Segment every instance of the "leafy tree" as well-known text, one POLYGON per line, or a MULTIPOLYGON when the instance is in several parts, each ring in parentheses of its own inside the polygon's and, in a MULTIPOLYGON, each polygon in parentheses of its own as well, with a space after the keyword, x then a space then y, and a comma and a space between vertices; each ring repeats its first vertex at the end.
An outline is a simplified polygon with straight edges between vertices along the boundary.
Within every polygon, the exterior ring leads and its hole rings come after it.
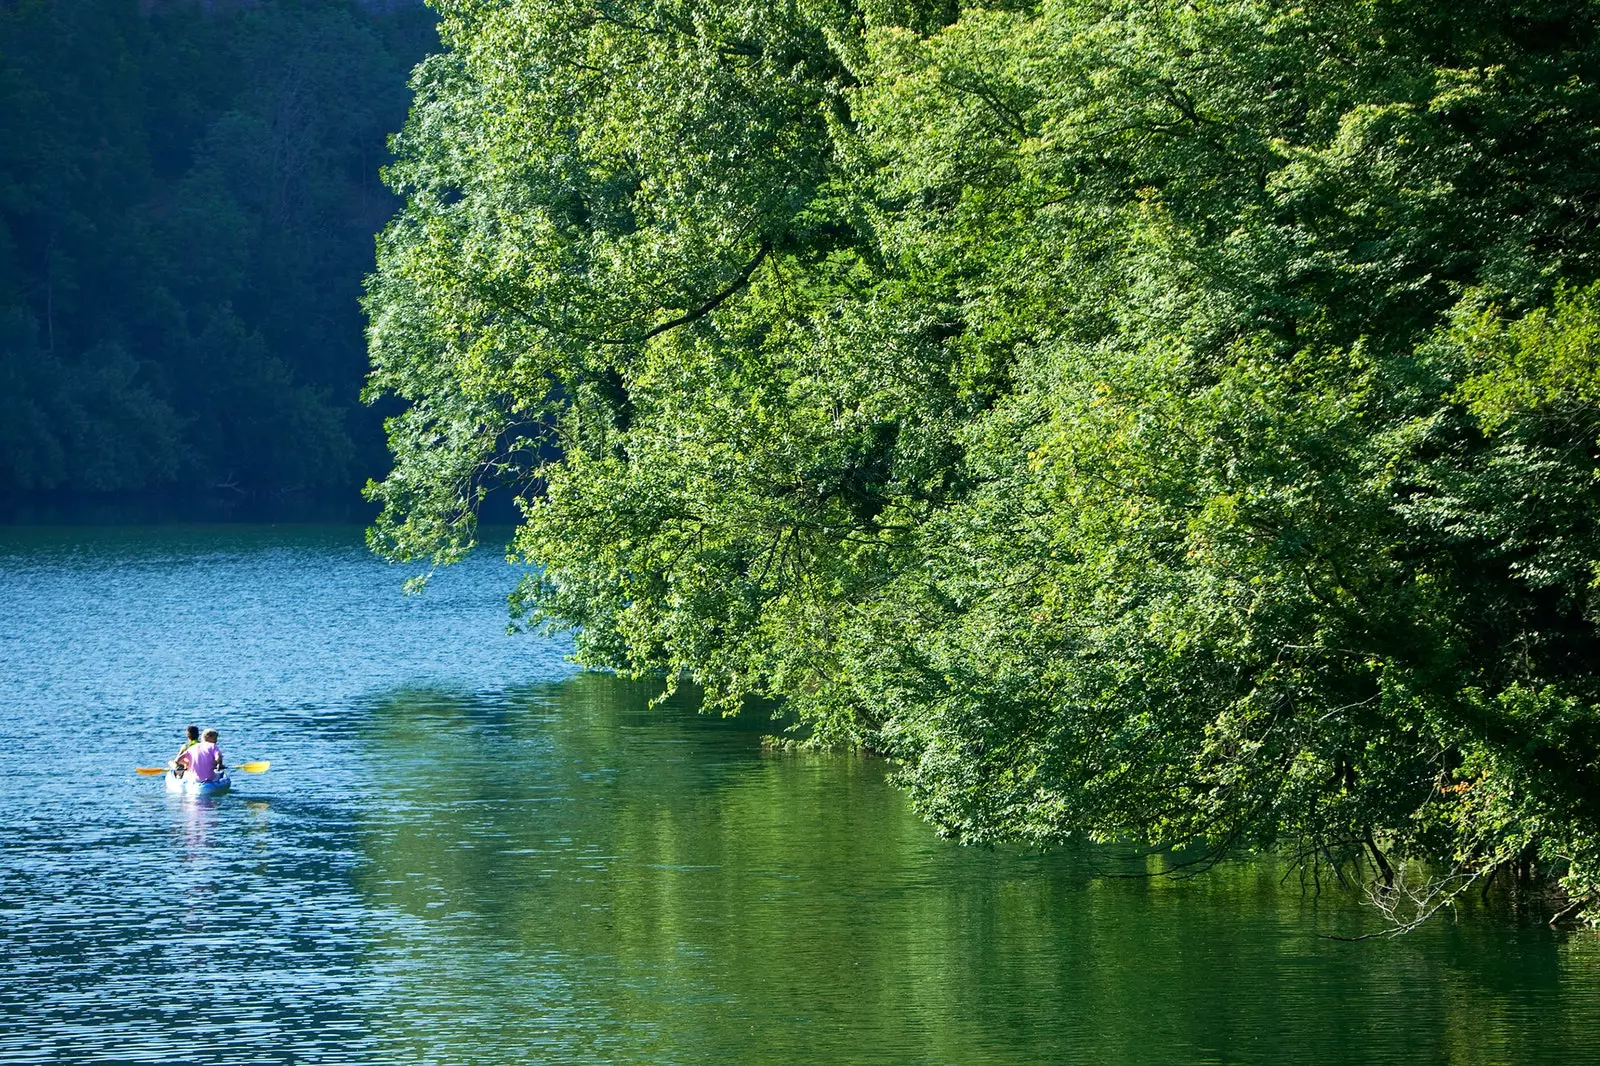
POLYGON ((1216 858, 1244 848, 1282 848, 1306 863, 1366 863, 1401 928, 1497 871, 1559 877, 1576 908, 1596 902, 1600 696, 1594 681, 1595 291, 1599 58, 1594 5, 1347 3, 1145 4, 1068 0, 1015 10, 574 2, 442 5, 445 52, 423 64, 392 179, 408 204, 385 233, 368 295, 373 394, 410 403, 390 425, 396 471, 370 491, 386 505, 373 542, 392 556, 450 561, 473 539, 475 509, 493 484, 517 485, 525 514, 514 548, 544 568, 516 600, 530 618, 577 627, 584 662, 702 684, 711 707, 782 696, 818 742, 861 743, 894 755, 919 807, 945 831, 971 841, 1143 840, 1216 858), (1434 879, 1419 890, 1409 858, 1431 862, 1434 879))

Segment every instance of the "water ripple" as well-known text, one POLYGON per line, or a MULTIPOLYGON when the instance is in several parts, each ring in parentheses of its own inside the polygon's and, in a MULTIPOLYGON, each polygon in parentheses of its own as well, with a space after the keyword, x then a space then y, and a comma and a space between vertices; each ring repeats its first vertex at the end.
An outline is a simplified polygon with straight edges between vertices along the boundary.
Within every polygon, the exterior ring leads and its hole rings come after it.
POLYGON ((424 598, 401 598, 398 573, 365 554, 358 529, 0 530, 0 1063, 894 1063, 1563 1063, 1600 1060, 1600 944, 1487 914, 1432 926, 1397 944, 1333 945, 1315 933, 1363 928, 1370 917, 1348 902, 1281 890, 1270 864, 1234 868, 1197 882, 1099 877, 1117 856, 965 850, 934 838, 869 760, 763 753, 757 737, 769 725, 698 719, 677 705, 646 711, 653 688, 571 671, 565 642, 505 635, 503 597, 516 576, 489 553, 442 575, 424 598), (131 768, 163 762, 189 720, 221 729, 231 760, 271 759, 267 775, 238 774, 233 795, 185 801, 131 768))

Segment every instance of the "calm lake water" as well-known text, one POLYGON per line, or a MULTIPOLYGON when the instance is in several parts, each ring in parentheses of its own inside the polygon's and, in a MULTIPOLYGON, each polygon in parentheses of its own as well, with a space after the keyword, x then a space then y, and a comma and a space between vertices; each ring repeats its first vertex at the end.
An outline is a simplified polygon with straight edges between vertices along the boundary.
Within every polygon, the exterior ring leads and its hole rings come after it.
POLYGON ((400 595, 404 575, 364 553, 358 527, 0 528, 0 1063, 1269 1063, 1600 1063, 1600 943, 1591 932, 1556 932, 1500 912, 1466 913, 1394 942, 1341 943, 1317 935, 1373 929, 1371 916, 1347 897, 1309 896, 1267 864, 1222 869, 1202 879, 1136 878, 1126 856, 967 850, 934 837, 870 759, 765 753, 759 739, 771 724, 701 719, 682 706, 647 710, 651 688, 573 671, 564 641, 505 634, 505 598, 515 574, 491 551, 441 575, 421 598, 400 595), (230 760, 270 759, 274 766, 218 801, 177 800, 132 767, 164 763, 189 721, 220 729, 230 760))

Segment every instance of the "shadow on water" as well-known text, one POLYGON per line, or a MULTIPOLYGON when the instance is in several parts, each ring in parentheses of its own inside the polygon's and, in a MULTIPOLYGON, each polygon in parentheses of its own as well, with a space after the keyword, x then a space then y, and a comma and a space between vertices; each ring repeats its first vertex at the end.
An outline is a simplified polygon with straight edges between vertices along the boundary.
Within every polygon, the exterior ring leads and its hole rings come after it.
POLYGON ((227 495, 130 493, 123 495, 83 497, 50 494, 26 496, 0 494, 0 526, 110 527, 171 525, 177 523, 267 523, 367 525, 376 517, 377 509, 354 494, 329 498, 295 496, 250 498, 227 495))
POLYGON ((1346 896, 1303 894, 1281 886, 1282 870, 1269 861, 1224 866, 1201 878, 1126 877, 1170 862, 1107 848, 1035 853, 957 848, 912 816, 877 759, 772 753, 759 745, 772 723, 697 717, 684 698, 647 710, 654 688, 596 674, 479 699, 438 692, 400 694, 372 706, 359 734, 363 760, 391 777, 382 803, 362 805, 355 889, 369 909, 401 917, 373 947, 373 964, 389 983, 384 1047, 402 1061, 454 1061, 489 1043, 541 1061, 727 1062, 1447 1062, 1560 1061, 1572 1047, 1600 1048, 1581 1023, 1552 1028, 1529 1023, 1561 1002, 1562 1017, 1600 1023, 1594 985, 1580 976, 1597 957, 1593 944, 1538 931, 1443 922, 1399 943, 1335 944, 1318 933, 1365 928, 1371 917, 1346 896))

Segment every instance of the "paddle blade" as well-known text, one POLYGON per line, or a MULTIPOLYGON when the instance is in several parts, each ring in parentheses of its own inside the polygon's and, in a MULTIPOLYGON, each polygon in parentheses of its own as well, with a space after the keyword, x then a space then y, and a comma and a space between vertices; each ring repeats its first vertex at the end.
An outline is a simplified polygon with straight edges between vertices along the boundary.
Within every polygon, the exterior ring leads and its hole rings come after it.
POLYGON ((262 773, 267 771, 271 765, 270 761, 258 761, 248 762, 240 764, 234 768, 250 773, 262 773))
POLYGON ((162 767, 135 767, 135 774, 148 776, 155 775, 162 775, 168 772, 166 768, 162 767))

